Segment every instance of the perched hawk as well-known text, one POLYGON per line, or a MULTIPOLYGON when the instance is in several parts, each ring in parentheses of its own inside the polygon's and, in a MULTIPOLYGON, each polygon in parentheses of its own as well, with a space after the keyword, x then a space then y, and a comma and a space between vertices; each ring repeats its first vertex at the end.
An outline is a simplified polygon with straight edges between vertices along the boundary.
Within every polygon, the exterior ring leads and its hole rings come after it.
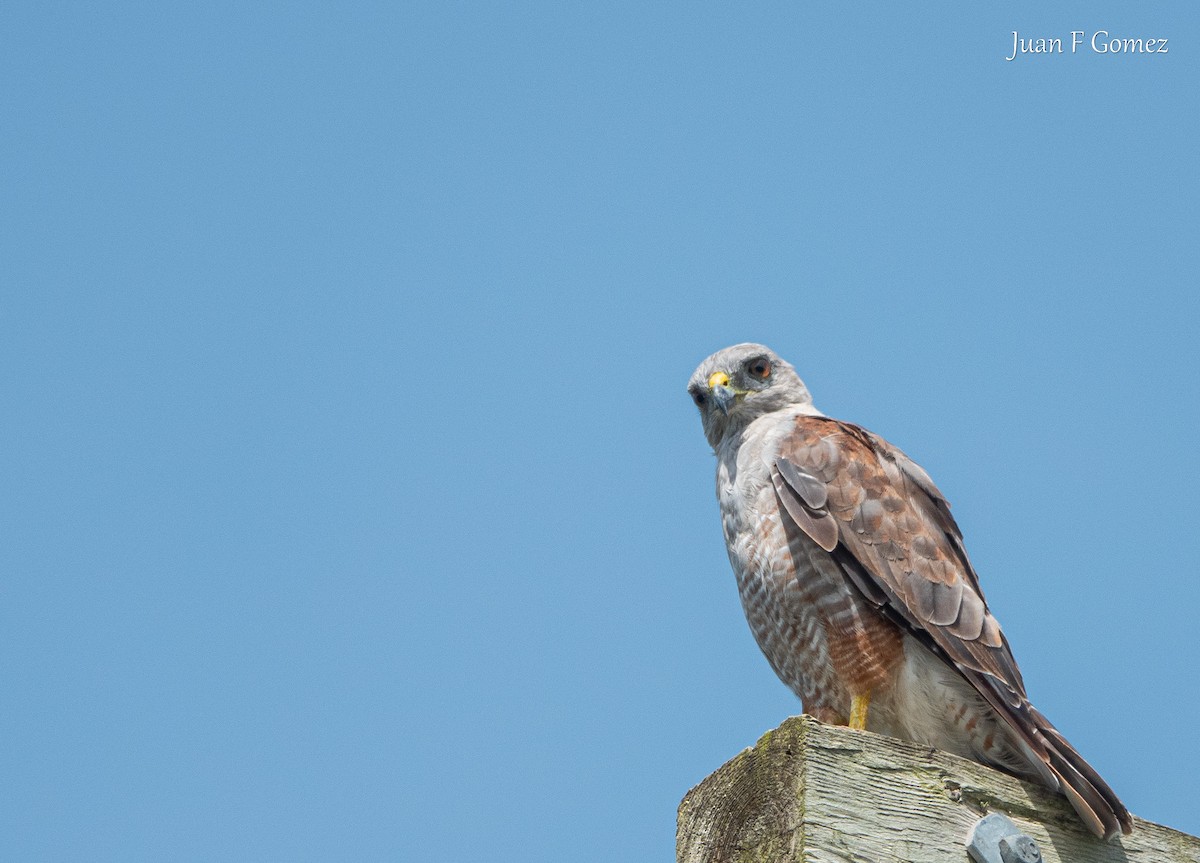
POLYGON ((860 427, 823 416, 792 366, 762 345, 741 344, 711 355, 694 372, 687 388, 701 414, 705 434, 717 457, 717 488, 725 540, 749 626, 776 674, 799 696, 806 711, 821 720, 898 737, 962 755, 1063 792, 1095 835, 1106 838, 1131 831, 1131 816, 1102 778, 1031 704, 1005 636, 989 610, 947 502, 924 470, 891 444, 860 427))

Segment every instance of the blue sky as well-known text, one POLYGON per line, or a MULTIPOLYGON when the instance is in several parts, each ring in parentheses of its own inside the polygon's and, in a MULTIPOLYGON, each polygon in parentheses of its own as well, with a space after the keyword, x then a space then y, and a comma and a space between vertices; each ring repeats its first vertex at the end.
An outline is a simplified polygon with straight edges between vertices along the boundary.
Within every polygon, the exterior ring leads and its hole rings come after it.
POLYGON ((762 340, 793 361, 824 411, 875 429, 923 463, 952 501, 994 611, 1007 629, 1033 698, 1141 816, 1199 834, 1195 517, 1197 385, 1200 15, 1194 4, 927 5, 919 9, 768 4, 404 4, 19 4, 0 11, 2 233, 3 536, 0 858, 15 860, 671 860, 675 806, 689 787, 800 707, 759 655, 742 617, 719 532, 710 456, 683 385, 702 357, 731 342, 762 340), (1013 33, 1069 39, 1073 29, 1169 39, 1168 55, 1007 57, 1013 33))

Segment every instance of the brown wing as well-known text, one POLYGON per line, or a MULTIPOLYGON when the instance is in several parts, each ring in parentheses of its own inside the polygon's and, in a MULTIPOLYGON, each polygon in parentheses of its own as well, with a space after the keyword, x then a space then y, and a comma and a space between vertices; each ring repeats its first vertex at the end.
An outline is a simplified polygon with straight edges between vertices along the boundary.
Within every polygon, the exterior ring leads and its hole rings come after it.
POLYGON ((858 426, 822 417, 801 417, 780 451, 772 476, 782 507, 795 524, 835 558, 849 579, 868 600, 962 674, 1010 725, 1027 748, 1032 766, 1048 783, 1064 791, 1093 830, 1103 836, 1130 829, 1129 815, 1114 794, 1087 763, 1029 703, 1021 676, 1001 628, 989 611, 947 502, 926 473, 898 449, 858 426))

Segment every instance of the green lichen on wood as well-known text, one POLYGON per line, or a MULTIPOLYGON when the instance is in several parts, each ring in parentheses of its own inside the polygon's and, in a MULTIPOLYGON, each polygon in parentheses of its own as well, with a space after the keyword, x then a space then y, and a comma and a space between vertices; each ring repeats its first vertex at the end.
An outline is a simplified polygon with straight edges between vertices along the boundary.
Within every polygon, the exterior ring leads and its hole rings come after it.
POLYGON ((795 757, 804 749, 805 719, 795 718, 762 735, 755 745, 739 754, 686 796, 680 808, 679 823, 702 849, 706 859, 730 861, 734 863, 764 863, 793 858, 800 850, 802 839, 799 831, 803 823, 803 760, 795 757))
POLYGON ((1090 863, 1200 863, 1200 840, 1136 818, 1135 834, 1106 844, 1091 836, 1062 796, 962 758, 887 737, 823 725, 810 717, 793 717, 769 732, 690 791, 680 806, 677 835, 678 863, 909 863, 966 863, 964 841, 971 827, 985 811, 1003 811, 1040 844, 1046 863, 1086 860, 1090 863))

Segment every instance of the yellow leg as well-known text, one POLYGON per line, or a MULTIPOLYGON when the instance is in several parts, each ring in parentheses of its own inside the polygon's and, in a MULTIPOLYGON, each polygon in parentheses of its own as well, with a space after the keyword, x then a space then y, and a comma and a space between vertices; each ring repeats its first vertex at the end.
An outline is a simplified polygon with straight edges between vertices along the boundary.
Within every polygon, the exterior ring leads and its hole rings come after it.
POLYGON ((851 714, 849 721, 849 727, 853 729, 862 730, 866 730, 870 692, 859 695, 852 696, 851 714))

